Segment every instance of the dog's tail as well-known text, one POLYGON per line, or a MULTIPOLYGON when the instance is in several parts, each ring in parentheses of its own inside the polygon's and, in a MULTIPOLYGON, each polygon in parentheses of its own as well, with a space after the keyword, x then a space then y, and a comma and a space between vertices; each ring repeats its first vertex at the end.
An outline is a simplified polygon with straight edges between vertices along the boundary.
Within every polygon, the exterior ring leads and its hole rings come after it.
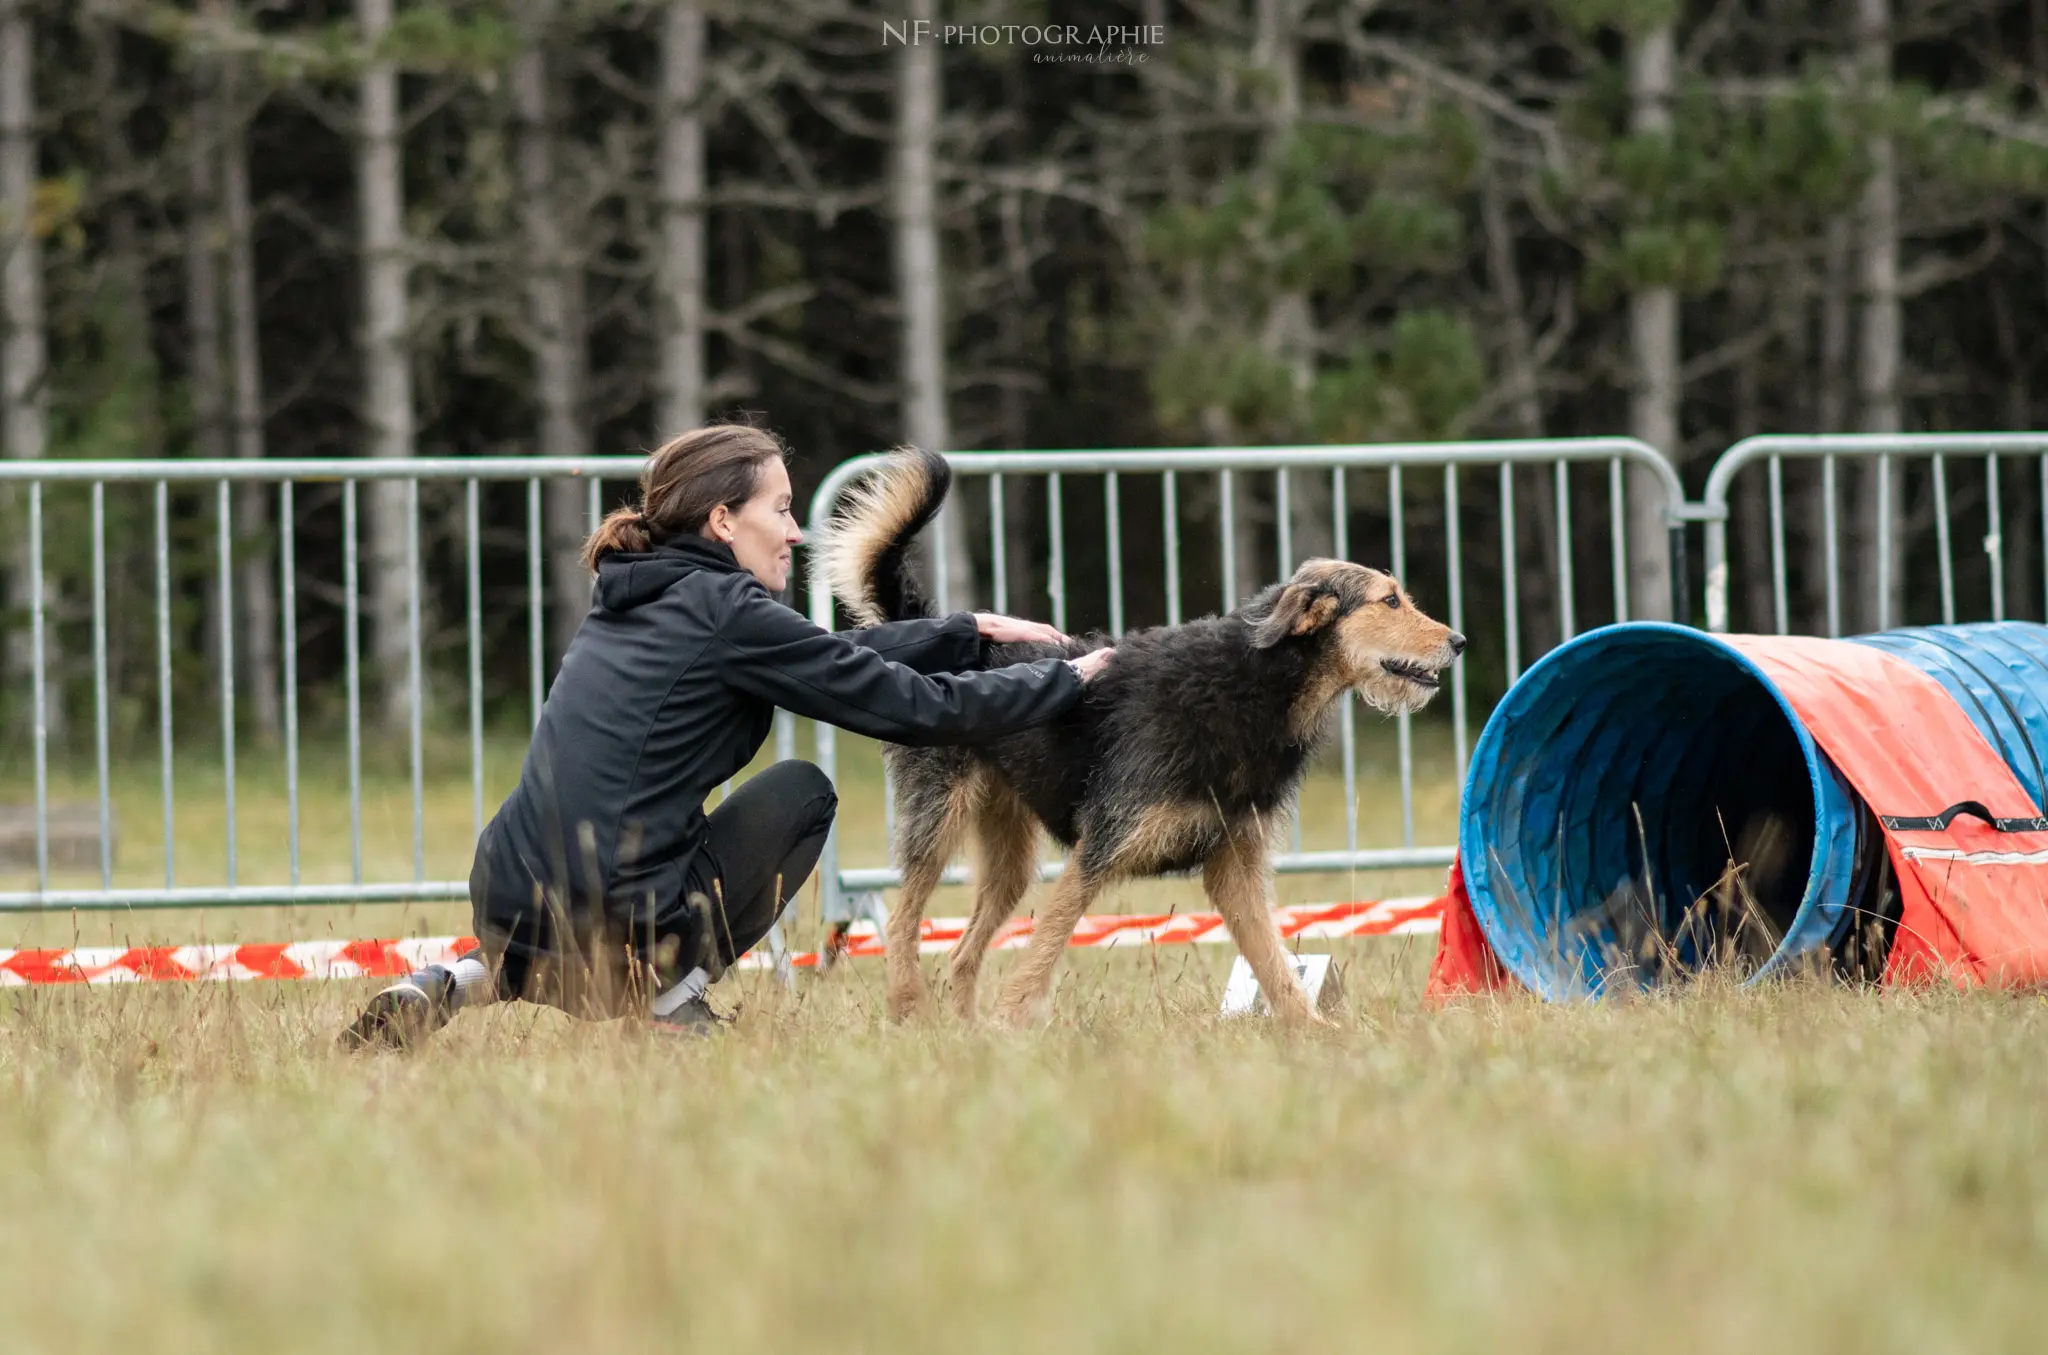
POLYGON ((822 533, 813 554, 813 580, 824 584, 861 626, 928 616, 932 609, 909 566, 908 549, 915 538, 937 515, 947 496, 952 476, 948 462, 937 453, 904 446, 893 453, 877 471, 847 493, 842 510, 822 533))

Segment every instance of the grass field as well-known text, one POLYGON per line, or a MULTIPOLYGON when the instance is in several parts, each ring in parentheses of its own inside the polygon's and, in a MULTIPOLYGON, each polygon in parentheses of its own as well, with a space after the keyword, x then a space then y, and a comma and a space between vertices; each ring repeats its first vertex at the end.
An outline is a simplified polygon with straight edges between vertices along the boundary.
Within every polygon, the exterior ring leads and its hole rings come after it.
MULTIPOLYGON (((330 1035, 371 985, 259 984, 15 993, 0 1003, 0 1270, 6 1351, 1172 1351, 2033 1351, 2048 1313, 2048 999, 1987 994, 1870 994, 1795 982, 1756 992, 1707 981, 1684 993, 1570 1009, 1493 999, 1433 1010, 1419 1000, 1430 945, 1420 939, 1341 945, 1348 1008, 1338 1033, 1304 1039, 1214 1016, 1227 947, 1070 956, 1052 1028, 1023 1035, 882 1020, 879 966, 861 961, 786 993, 763 974, 737 975, 716 996, 743 1019, 717 1042, 677 1044, 520 1005, 469 1013, 417 1056, 337 1054, 330 1035)), ((410 807, 402 779, 380 779, 377 842, 378 875, 410 872, 410 807)), ((434 787, 431 861, 467 863, 468 782, 434 787)), ((219 919, 254 937, 362 930, 366 916, 263 913, 219 919)), ((256 872, 281 807, 254 791, 243 796, 244 879, 256 872)), ((210 804, 197 766, 178 823, 198 879, 210 804)), ((122 786, 124 825, 150 842, 152 768, 122 786)), ((117 925, 188 940, 199 918, 138 913, 117 925)), ((334 801, 309 796, 308 841, 334 842, 334 801)), ((1417 814, 1449 814, 1449 779, 1434 773, 1417 814)), ((405 931, 450 929, 460 910, 414 910, 405 931)), ((848 824, 880 809, 849 793, 848 824)), ((161 870, 140 845, 122 870, 161 870)), ((1344 880, 1297 883, 1335 898, 1344 880)))

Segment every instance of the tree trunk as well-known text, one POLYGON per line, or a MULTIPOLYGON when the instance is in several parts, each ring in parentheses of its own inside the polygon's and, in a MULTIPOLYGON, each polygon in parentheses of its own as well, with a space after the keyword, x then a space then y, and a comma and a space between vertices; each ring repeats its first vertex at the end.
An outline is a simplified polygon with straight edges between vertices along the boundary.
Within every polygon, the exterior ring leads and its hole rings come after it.
MULTIPOLYGON (((1902 338, 1898 267, 1899 247, 1898 192, 1894 145, 1890 137, 1877 134, 1865 144, 1871 170, 1858 211, 1860 328, 1857 361, 1858 426, 1867 433, 1897 433, 1902 426, 1899 386, 1902 338)), ((1889 559, 1879 560, 1880 487, 1884 480, 1874 460, 1866 461, 1858 482, 1859 564, 1856 574, 1865 590, 1865 629, 1903 624, 1903 512, 1901 467, 1894 458, 1890 471, 1888 516, 1891 520, 1889 559)), ((1891 74, 1891 0, 1858 0, 1856 20, 1857 64, 1865 90, 1875 96, 1889 89, 1891 74)))
MULTIPOLYGON (((1852 232, 1848 217, 1835 217, 1827 228, 1820 309, 1819 368, 1815 385, 1814 429, 1822 434, 1848 431, 1850 414, 1850 347, 1853 280, 1851 264, 1852 232)), ((1809 505, 1803 516, 1806 540, 1806 608, 1815 634, 1830 634, 1826 594, 1829 583, 1825 468, 1813 466, 1809 505)), ((1840 495, 1854 465, 1838 462, 1832 512, 1838 544, 1842 538, 1841 524, 1850 518, 1840 495)), ((1839 572, 1844 562, 1837 558, 1835 586, 1841 588, 1839 572)), ((1844 611, 1838 591, 1837 613, 1844 611)), ((1846 610, 1853 619, 1854 599, 1846 610)))
POLYGON ((99 14, 93 24, 93 90, 98 148, 115 189, 100 208, 107 230, 108 303, 120 320, 114 343, 126 395, 133 400, 134 454, 152 459, 163 455, 163 429, 156 382, 156 365, 150 342, 150 319, 145 275, 135 210, 128 191, 136 161, 122 122, 126 96, 119 50, 122 28, 111 16, 99 14))
MULTIPOLYGON (((203 459, 219 461, 229 456, 225 378, 221 359, 220 304, 220 263, 221 227, 218 179, 220 140, 217 60, 198 53, 193 57, 192 96, 186 153, 187 203, 183 244, 186 289, 185 310, 189 358, 188 371, 195 451, 203 459)), ((201 653, 218 689, 222 679, 220 657, 223 629, 233 622, 221 614, 218 586, 203 588, 201 653)), ((211 580, 215 554, 209 550, 204 576, 211 580)))
MULTIPOLYGON (((1684 458, 1680 439, 1679 306, 1676 290, 1669 286, 1643 287, 1630 297, 1630 327, 1633 368, 1630 432, 1677 463, 1684 458)), ((1629 474, 1629 535, 1630 617, 1637 619, 1671 619, 1669 536, 1664 516, 1664 495, 1655 476, 1638 468, 1629 474)), ((1674 70, 1674 32, 1668 23, 1637 37, 1628 57, 1632 130, 1637 133, 1666 134, 1670 131, 1674 70)))
MULTIPOLYGON (((221 69, 221 173, 223 213, 226 227, 228 325, 233 374, 233 445, 236 458, 252 460, 264 458, 263 395, 253 252, 253 220, 249 178, 247 130, 254 108, 243 106, 245 79, 240 58, 230 57, 221 69)), ((274 491, 254 483, 241 485, 236 504, 238 551, 243 556, 237 579, 241 613, 237 648, 245 658, 244 689, 249 692, 257 733, 268 742, 277 739, 282 725, 278 650, 279 630, 271 541, 275 538, 274 491)))
MULTIPOLYGON (((928 42, 904 44, 897 54, 897 98, 891 196, 893 206, 897 285, 902 315, 903 412, 907 441, 931 451, 953 451, 947 392, 943 279, 937 212, 938 175, 935 152, 942 107, 940 45, 928 42)), ((934 545, 934 576, 948 578, 947 601, 955 610, 966 607, 974 595, 967 505, 957 496, 941 519, 941 537, 934 545)), ((909 0, 907 18, 937 23, 938 0, 909 0)))
POLYGON ((702 201, 705 188, 703 123, 699 105, 703 93, 705 18, 701 0, 671 0, 663 18, 659 164, 661 255, 657 272, 661 318, 659 442, 703 422, 705 379, 704 330, 706 232, 702 201))
MULTIPOLYGON (((1742 589, 1745 611, 1743 628, 1759 633, 1776 633, 1776 622, 1767 471, 1746 473, 1737 480, 1740 505, 1736 514, 1745 566, 1738 580, 1730 580, 1742 589)), ((1733 439, 1740 440, 1762 431, 1761 353, 1751 352, 1739 361, 1734 374, 1733 439)), ((1731 287, 1732 317, 1736 324, 1766 324, 1769 318, 1759 312, 1763 303, 1754 274, 1741 274, 1731 287)))
MULTIPOLYGON (((1300 0, 1256 0, 1253 61, 1266 78, 1266 171, 1273 174, 1294 134, 1301 110, 1300 75, 1300 0)), ((1290 290, 1275 297, 1263 340, 1269 355, 1285 366, 1292 380, 1296 429, 1306 429, 1308 404, 1314 379, 1316 325, 1307 295, 1290 290)), ((1289 571, 1304 558, 1327 557, 1333 548, 1331 482, 1327 471, 1280 472, 1287 478, 1290 560, 1274 560, 1271 569, 1289 571)), ((1255 581, 1270 577, 1263 569, 1251 575, 1255 581)))
MULTIPOLYGON (((522 11, 525 41, 514 67, 512 87, 520 134, 517 161, 526 261, 526 300, 541 417, 539 454, 577 458, 590 454, 590 437, 584 417, 587 359, 581 323, 581 269, 570 253, 564 219, 563 163, 564 147, 551 71, 546 57, 558 8, 554 0, 528 0, 522 11)), ((549 610, 554 651, 562 653, 588 610, 590 583, 579 559, 588 516, 583 483, 559 479, 547 485, 545 530, 552 598, 549 610)))
MULTIPOLYGON (((147 278, 135 208, 130 196, 136 164, 123 119, 129 105, 120 56, 121 26, 111 14, 97 14, 93 26, 93 91, 97 137, 111 190, 100 207, 106 224, 108 265, 103 294, 118 328, 111 346, 121 374, 116 388, 128 405, 134 430, 129 454, 152 460, 164 456, 164 431, 158 369, 152 347, 147 278)), ((153 561, 146 545, 114 536, 107 541, 107 679, 111 693, 137 690, 129 664, 136 655, 129 642, 131 629, 111 620, 129 614, 129 599, 148 595, 153 588, 153 561)), ((153 666, 144 682, 154 682, 153 666)))
MULTIPOLYGON (((1499 305, 1504 364, 1511 391, 1509 407, 1512 430, 1517 437, 1542 438, 1545 428, 1533 336, 1528 322, 1525 294, 1514 251, 1515 239, 1493 165, 1486 167, 1480 187, 1480 209, 1486 238, 1488 279, 1499 305)), ((1518 599, 1525 621, 1522 634, 1531 654, 1548 647, 1545 637, 1562 639, 1561 612, 1558 606, 1558 547, 1554 489, 1547 483, 1531 497, 1517 497, 1516 518, 1532 538, 1542 567, 1518 578, 1518 599)))
MULTIPOLYGON (((41 250, 34 226, 34 194, 38 176, 33 87, 34 31, 25 0, 0 0, 0 439, 9 458, 35 460, 46 455, 47 376, 41 250)), ((26 532, 9 553, 8 610, 25 619, 34 603, 26 532)), ((32 681, 35 659, 31 629, 25 624, 11 630, 7 646, 8 683, 17 691, 26 691, 32 681)), ((62 730, 62 704, 58 685, 47 680, 57 670, 56 649, 46 622, 46 726, 54 737, 62 730)), ((46 574, 44 601, 48 608, 54 597, 46 574)))
MULTIPOLYGON (((408 302, 409 258, 404 228, 398 71, 392 60, 372 57, 359 76, 359 125, 356 153, 363 277, 364 418, 368 455, 381 459, 405 459, 413 456, 414 426, 408 302)), ((408 683, 410 652, 408 589, 417 582, 407 573, 408 533, 406 485, 398 481, 374 482, 369 495, 370 548, 368 556, 373 660, 381 692, 381 721, 387 733, 403 733, 412 713, 408 683)), ((391 26, 392 0, 355 0, 361 41, 374 54, 391 26)))

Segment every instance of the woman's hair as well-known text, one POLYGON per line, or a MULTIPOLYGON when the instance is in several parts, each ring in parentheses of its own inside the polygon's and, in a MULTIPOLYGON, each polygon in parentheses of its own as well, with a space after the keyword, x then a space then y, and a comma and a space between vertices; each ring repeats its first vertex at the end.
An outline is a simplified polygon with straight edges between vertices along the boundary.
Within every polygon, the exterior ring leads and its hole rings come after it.
POLYGON ((697 428, 673 438, 650 455, 640 475, 640 504, 611 511, 585 543, 582 559, 593 572, 604 555, 613 552, 645 552, 658 541, 701 532, 715 507, 722 505, 734 510, 752 498, 758 486, 761 468, 770 460, 787 460, 788 448, 774 433, 745 423, 716 423, 697 428))

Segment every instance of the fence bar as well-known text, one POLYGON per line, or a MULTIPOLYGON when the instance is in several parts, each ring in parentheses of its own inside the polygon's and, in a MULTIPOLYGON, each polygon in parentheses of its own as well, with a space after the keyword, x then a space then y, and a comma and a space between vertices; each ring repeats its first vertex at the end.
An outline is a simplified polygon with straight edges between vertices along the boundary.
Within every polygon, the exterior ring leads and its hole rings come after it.
MULTIPOLYGON (((1291 490, 1291 472, 1283 468, 1275 472, 1275 506, 1278 579, 1283 581, 1292 577, 1293 569, 1291 490)), ((1302 848, 1302 831, 1301 816, 1298 811, 1291 818, 1289 829, 1292 849, 1298 853, 1302 848)))
POLYGON ((544 627, 541 544, 542 536, 541 513, 541 482, 537 477, 527 481, 527 563, 529 646, 529 669, 532 725, 537 729, 545 696, 544 667, 544 627))
POLYGON ((1053 625, 1062 632, 1067 631, 1067 597, 1065 579, 1064 528, 1062 475, 1055 471, 1047 476, 1047 495, 1049 542, 1050 551, 1048 589, 1053 611, 1053 625))
POLYGON ((1556 502, 1556 537, 1558 561, 1559 611, 1562 643, 1575 635, 1573 566, 1568 464, 1560 459, 1555 466, 1556 502))
POLYGON ((295 532, 295 497, 293 481, 287 480, 280 483, 280 562, 283 644, 284 711, 290 883, 296 887, 300 882, 299 728, 298 722, 295 532))
POLYGON ((95 481, 91 493, 92 601, 92 631, 95 720, 95 751, 101 888, 111 888, 112 864, 109 735, 106 554, 105 549, 105 483, 95 481))
MULTIPOLYGON (((602 480, 594 474, 588 481, 586 510, 587 522, 587 533, 594 534, 600 525, 603 515, 602 492, 602 480)), ((418 481, 411 481, 416 486, 418 481)))
POLYGON ((170 582, 168 532, 168 482, 159 480, 154 487, 155 562, 157 642, 163 831, 163 857, 166 889, 175 888, 174 768, 172 667, 170 643, 170 582))
MULTIPOLYGON (((1344 800, 1346 809, 1346 850, 1355 853, 1357 849, 1358 794, 1357 789, 1355 694, 1347 689, 1340 698, 1340 734, 1344 800)), ((1348 498, 1345 467, 1332 467, 1332 510, 1333 552, 1340 561, 1350 559, 1348 531, 1348 498)))
MULTIPOLYGON (((1402 819, 1402 846, 1414 847, 1413 761, 1412 754, 1412 716, 1404 711, 1397 719, 1397 740, 1402 819)), ((1389 494, 1392 565, 1396 580, 1406 581, 1404 498, 1401 465, 1389 467, 1389 494)))
POLYGON ((43 483, 32 480, 29 491, 29 583, 31 598, 33 672, 32 676, 35 848, 38 892, 49 889, 49 874, 47 745, 48 737, 46 663, 46 607, 43 556, 43 483))
POLYGON ((1987 510, 1987 530, 1984 544, 1988 562, 1992 618, 1995 622, 2005 620, 2002 544, 2002 523, 1999 456, 1994 452, 1986 456, 1987 510))
POLYGON ((384 884, 277 886, 193 886, 159 889, 84 889, 0 892, 0 913, 41 913, 77 911, 126 911, 136 909, 171 909, 300 906, 327 904, 368 904, 467 900, 469 896, 467 881, 427 882, 384 884))
POLYGON ((1782 475, 1782 458, 1774 456, 1768 459, 1768 497, 1771 543, 1771 562, 1774 614, 1777 635, 1789 634, 1789 611, 1787 590, 1782 475))
POLYGON ((1935 520, 1939 558, 1938 576, 1939 580, 1943 625, 1953 625, 1955 617, 1953 567, 1944 456, 1937 453, 1932 458, 1932 470, 1935 507, 1935 520))
MULTIPOLYGON (((1446 541, 1449 569, 1449 624, 1453 630, 1463 635, 1465 627, 1462 593, 1462 539, 1457 467, 1447 464, 1444 468, 1444 489, 1446 509, 1446 541)), ((1452 670, 1454 759, 1460 786, 1463 782, 1468 754, 1468 697, 1464 663, 1454 663, 1452 670)))
POLYGON ((1878 556, 1876 569, 1877 611, 1877 630, 1890 629, 1891 541, 1891 492, 1890 455, 1880 455, 1877 459, 1877 534, 1878 556))
MULTIPOLYGON (((1841 634, 1841 617, 1837 528, 1836 458, 1830 455, 1822 458, 1824 552, 1826 619, 1828 638, 1839 638, 1841 634)), ((2044 461, 2044 470, 2048 470, 2048 461, 2044 461)))
POLYGON ((227 885, 232 888, 237 882, 237 855, 235 730, 236 726, 233 635, 235 619, 232 585, 232 511, 231 486, 224 480, 217 485, 217 541, 219 649, 222 753, 225 787, 225 860, 227 885))
POLYGON ((362 883, 360 752, 361 748, 359 602, 359 567, 357 533, 357 487, 354 481, 344 483, 344 577, 348 771, 352 881, 362 883))
POLYGON ((409 651, 408 662, 408 695, 411 777, 413 797, 414 879, 424 879, 423 695, 421 595, 423 584, 421 566, 419 494, 419 480, 406 481, 406 554, 409 651))
POLYGON ((1220 611, 1227 614, 1236 604, 1236 588, 1234 474, 1226 469, 1220 474, 1220 518, 1223 598, 1220 611))
POLYGON ((472 478, 465 484, 465 562, 468 706, 470 743, 473 832, 480 839, 484 825, 483 810, 484 780, 480 557, 480 483, 472 478))
POLYGON ((1622 464, 1619 458, 1609 460, 1610 550, 1615 619, 1618 624, 1628 620, 1628 587, 1626 541, 1626 499, 1622 464))
POLYGON ((992 576, 993 610, 999 614, 1006 614, 1008 609, 1007 546, 1006 536, 1007 520, 1003 475, 995 474, 990 477, 989 501, 991 568, 992 576))
POLYGON ((1514 500, 1513 464, 1504 462, 1499 469, 1499 489, 1504 615, 1506 680, 1511 685, 1520 677, 1519 630, 1517 584, 1518 562, 1514 500))
POLYGON ((1292 577, 1294 562, 1294 554, 1292 540, 1291 485, 1291 473, 1283 469, 1275 472, 1276 492, 1275 505, 1277 555, 1279 572, 1277 578, 1284 581, 1292 577))
POLYGON ((1163 475, 1162 505, 1165 550, 1167 625, 1181 624, 1181 581, 1179 561, 1179 526, 1177 506, 1177 473, 1170 470, 1163 475))
POLYGON ((1121 637, 1124 631, 1124 589, 1120 511, 1120 488, 1118 472, 1111 471, 1105 477, 1104 486, 1107 548, 1108 552, 1110 635, 1114 638, 1121 637))

